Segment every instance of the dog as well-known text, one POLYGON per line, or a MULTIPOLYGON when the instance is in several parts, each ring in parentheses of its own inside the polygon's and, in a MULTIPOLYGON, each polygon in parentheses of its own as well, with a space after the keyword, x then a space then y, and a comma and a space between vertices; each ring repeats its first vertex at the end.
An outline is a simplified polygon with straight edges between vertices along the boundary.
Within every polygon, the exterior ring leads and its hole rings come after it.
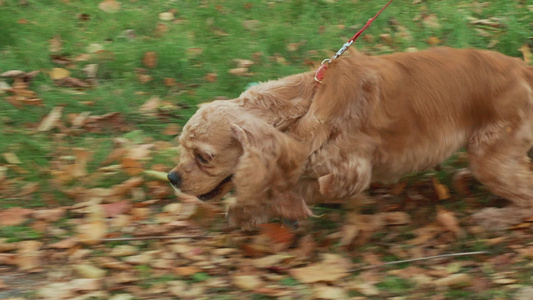
POLYGON ((478 213, 492 227, 509 225, 509 218, 526 217, 533 214, 533 174, 527 152, 533 147, 533 68, 522 61, 493 51, 441 47, 412 53, 400 53, 376 56, 358 54, 338 58, 331 63, 321 84, 314 80, 315 72, 306 72, 259 84, 250 88, 233 100, 219 100, 203 104, 184 126, 180 138, 180 163, 167 175, 171 184, 185 193, 195 195, 203 200, 218 199, 235 187, 236 202, 228 208, 229 223, 246 228, 253 227, 277 216, 290 219, 302 219, 313 215, 307 205, 339 199, 348 202, 358 198, 373 182, 392 183, 408 173, 417 172, 436 166, 461 148, 467 149, 471 173, 493 193, 511 201, 511 206, 499 209, 488 208, 478 213))

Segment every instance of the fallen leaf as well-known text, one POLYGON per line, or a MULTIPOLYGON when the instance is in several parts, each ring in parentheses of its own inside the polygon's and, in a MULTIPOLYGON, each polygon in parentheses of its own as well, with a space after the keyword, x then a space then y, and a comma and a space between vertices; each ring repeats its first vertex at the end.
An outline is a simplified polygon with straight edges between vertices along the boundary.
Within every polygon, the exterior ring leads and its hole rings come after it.
POLYGON ((11 71, 2 72, 4 73, 0 74, 1 77, 17 77, 22 76, 26 73, 24 71, 18 70, 9 70, 11 71))
POLYGON ((267 236, 272 242, 277 243, 285 243, 292 242, 295 236, 293 232, 286 226, 280 224, 272 223, 263 224, 258 227, 260 227, 261 235, 267 236))
POLYGON ((162 133, 165 135, 174 136, 178 135, 180 133, 181 129, 181 128, 178 123, 173 123, 171 124, 170 124, 164 129, 162 133))
POLYGON ((50 72, 49 73, 50 78, 54 80, 56 80, 64 78, 69 76, 70 75, 70 71, 66 69, 62 68, 52 68, 50 72))
POLYGON ((473 278, 469 275, 464 273, 461 273, 457 274, 453 274, 446 277, 435 280, 434 283, 437 286, 443 286, 447 287, 456 286, 467 286, 471 285, 472 279, 473 278))
POLYGON ((76 231, 78 232, 77 237, 80 242, 85 244, 92 245, 100 243, 101 239, 105 237, 107 233, 107 226, 104 220, 95 220, 77 226, 76 231))
POLYGON ((142 105, 140 106, 139 111, 144 114, 147 115, 153 116, 157 112, 161 102, 161 99, 157 96, 152 96, 142 105))
POLYGON ((384 217, 387 224, 388 225, 405 225, 410 224, 412 220, 411 219, 410 215, 405 212, 401 212, 397 211, 399 212, 389 212, 385 213, 384 217))
POLYGON ((448 199, 451 197, 450 194, 448 187, 443 184, 442 185, 438 179, 439 178, 433 177, 432 180, 434 189, 436 193, 439 200, 443 200, 448 199))
POLYGON ((438 37, 432 36, 427 39, 427 43, 431 46, 433 46, 437 45, 441 43, 441 41, 438 37))
POLYGON ((248 68, 244 68, 240 67, 242 68, 235 68, 228 70, 228 73, 232 75, 239 76, 248 76, 252 75, 248 72, 248 68))
POLYGON ((459 223, 453 212, 450 211, 444 208, 439 206, 438 208, 437 206, 437 222, 445 228, 450 231, 454 233, 458 238, 464 235, 464 231, 460 228, 459 223))
POLYGON ((113 218, 126 212, 131 208, 131 205, 129 201, 125 200, 117 202, 112 203, 104 204, 100 205, 104 211, 107 218, 113 218))
POLYGON ((157 53, 152 51, 148 51, 144 53, 143 60, 143 65, 149 68, 155 68, 157 65, 157 53))
POLYGON ((233 62, 236 63, 237 67, 240 68, 247 68, 251 67, 254 63, 254 61, 245 59, 233 59, 233 62))
POLYGON ((42 287, 37 290, 37 295, 45 299, 49 299, 50 300, 55 299, 59 300, 64 299, 74 299, 75 293, 70 283, 52 283, 42 287))
POLYGON ((103 11, 109 13, 114 13, 119 11, 120 9, 120 4, 118 1, 114 0, 105 0, 98 4, 98 8, 103 11))
POLYGON ((336 254, 326 253, 322 255, 323 261, 319 263, 310 265, 302 268, 294 268, 289 270, 290 275, 300 282, 303 283, 311 283, 323 281, 328 282, 334 282, 348 275, 349 275, 348 269, 350 264, 346 259, 336 254))
POLYGON ((57 35, 55 35, 52 39, 48 40, 49 44, 49 51, 53 53, 57 53, 62 51, 62 41, 61 36, 57 35))
POLYGON ((313 287, 313 298, 316 299, 347 299, 349 298, 347 293, 343 288, 334 286, 321 285, 317 285, 313 287))
POLYGON ((163 21, 171 21, 175 19, 175 17, 173 13, 171 12, 163 12, 159 14, 159 19, 163 21))
POLYGON ((3 157, 8 164, 21 164, 21 162, 15 153, 9 152, 7 152, 2 154, 3 157))
POLYGON ((207 73, 204 77, 205 80, 212 83, 217 81, 218 76, 217 73, 207 73))
POLYGON ((5 210, 0 210, 0 225, 3 226, 14 226, 19 225, 23 223, 27 220, 29 215, 33 213, 33 210, 24 208, 16 207, 12 207, 5 210))
POLYGON ((523 56, 525 62, 529 64, 533 63, 533 54, 532 54, 530 46, 527 44, 523 44, 519 49, 520 52, 522 52, 523 56))
POLYGON ((77 78, 69 77, 71 76, 67 76, 55 80, 54 83, 59 86, 66 87, 78 87, 83 88, 92 86, 89 83, 77 78))
POLYGON ((91 278, 96 279, 105 277, 106 273, 106 271, 92 265, 84 264, 80 264, 78 265, 74 265, 72 266, 75 271, 77 271, 78 274, 84 278, 91 278))
POLYGON ((63 109, 63 107, 59 106, 55 107, 54 107, 48 115, 44 117, 40 124, 37 128, 37 131, 41 132, 48 131, 52 129, 56 126, 56 124, 60 119, 63 109))
POLYGON ((35 210, 32 215, 34 219, 42 220, 48 222, 55 222, 59 220, 64 217, 66 213, 66 209, 64 208, 58 207, 60 208, 51 209, 47 209, 35 210))
POLYGON ((126 256, 131 256, 138 253, 139 251, 137 247, 130 245, 120 245, 115 247, 114 247, 109 254, 109 256, 115 257, 126 256))
POLYGON ((234 285, 241 289, 248 290, 253 290, 258 288, 265 284, 264 283, 258 275, 233 275, 232 280, 234 285))
POLYGON ((23 241, 18 243, 18 250, 16 259, 19 270, 24 271, 35 271, 42 266, 41 256, 41 252, 38 250, 42 247, 43 243, 39 241, 23 241))

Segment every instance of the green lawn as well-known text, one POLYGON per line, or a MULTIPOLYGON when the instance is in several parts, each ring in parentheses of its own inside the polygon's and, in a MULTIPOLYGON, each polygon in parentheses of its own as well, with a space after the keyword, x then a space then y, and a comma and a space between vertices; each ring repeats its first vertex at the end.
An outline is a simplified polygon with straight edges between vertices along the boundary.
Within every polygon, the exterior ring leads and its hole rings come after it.
MULTIPOLYGON (((29 105, 13 100, 13 91, 0 91, 0 210, 15 206, 32 208, 71 205, 82 198, 78 192, 96 188, 110 188, 132 177, 120 157, 111 162, 105 160, 121 145, 154 144, 153 151, 141 159, 141 168, 168 171, 175 163, 177 154, 174 147, 175 124, 182 126, 200 103, 222 97, 235 98, 250 84, 310 70, 314 64, 330 57, 388 1, 332 0, 213 1, 171 0, 96 0, 0 0, 0 73, 12 70, 41 71, 24 90, 42 101, 42 105, 29 105), (90 152, 86 176, 64 178, 79 149, 90 152), (84 115, 99 116, 119 112, 122 119, 96 121, 94 129, 76 129, 74 119, 84 115), (70 76, 93 84, 83 88, 62 86, 50 78, 58 71, 70 71, 70 76), (37 129, 42 120, 56 107, 63 107, 58 126, 40 133, 37 129), (252 60, 254 65, 233 75, 238 64, 237 60, 252 60), (149 113, 141 106, 154 97, 160 98, 154 110, 149 113), (83 70, 87 67, 97 68, 96 75, 90 76, 83 70), (113 164, 123 165, 112 172, 101 170, 113 164)), ((372 55, 426 48, 434 46, 471 47, 495 50, 521 59, 533 45, 533 0, 457 1, 395 0, 352 47, 372 55)), ((352 257, 372 252, 391 255, 380 242, 391 244, 411 239, 419 223, 430 223, 435 217, 434 202, 427 207, 410 208, 414 221, 413 227, 393 229, 370 238, 369 248, 351 252, 352 257)), ((493 283, 488 290, 478 294, 474 289, 428 290, 420 286, 413 299, 423 299, 436 294, 445 295, 443 299, 493 299, 510 296, 516 287, 501 289, 493 283)), ((313 220, 315 238, 325 240, 319 247, 344 253, 327 236, 340 230, 342 211, 317 208, 317 212, 333 216, 313 220)), ((473 182, 474 196, 466 200, 444 203, 460 217, 466 216, 485 202, 498 202, 479 185, 473 182)), ((1 228, 0 235, 9 242, 44 238, 50 243, 57 238, 35 230, 31 221, 22 224, 1 228)), ((168 186, 147 181, 126 199, 175 201, 168 186)), ((376 286, 384 297, 409 295, 413 281, 387 274, 376 286)), ((450 248, 446 241, 437 244, 450 251, 490 250, 503 256, 506 250, 488 246, 470 231, 468 237, 450 248)), ((440 182, 450 187, 454 201, 462 199, 450 184, 457 167, 465 164, 460 155, 447 162, 436 175, 440 182)), ((409 188, 434 198, 431 177, 422 175, 408 177, 409 188)), ((516 280, 524 286, 532 285, 531 266, 520 267, 518 258, 512 272, 525 275, 516 280)), ((69 215, 54 226, 68 229, 79 224, 79 215, 69 215)), ((465 261, 463 271, 492 276, 494 272, 485 266, 474 269, 465 261)), ((190 284, 206 281, 221 274, 200 272, 191 277, 190 284)), ((510 232, 509 245, 518 252, 522 243, 520 233, 510 232)), ((291 276, 279 279, 281 286, 293 286, 297 283, 291 276)), ((0 78, 0 86, 22 84, 12 78, 0 78)), ((149 286, 157 284, 159 276, 144 282, 149 286)), ((172 281, 176 276, 166 274, 160 282, 172 281)), ((350 295, 362 296, 361 292, 351 290, 350 295)), ((231 291, 229 287, 219 287, 220 291, 231 291)), ((385 209, 383 204, 376 211, 385 209)))

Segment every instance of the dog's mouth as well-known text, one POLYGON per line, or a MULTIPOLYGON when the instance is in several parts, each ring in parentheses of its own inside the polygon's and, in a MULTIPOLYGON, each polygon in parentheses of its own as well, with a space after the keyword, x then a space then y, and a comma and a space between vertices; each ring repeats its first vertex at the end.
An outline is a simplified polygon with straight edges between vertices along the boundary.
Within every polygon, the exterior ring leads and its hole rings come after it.
POLYGON ((230 191, 233 186, 232 181, 231 183, 232 175, 230 175, 219 183, 214 189, 204 194, 197 196, 200 200, 205 201, 212 200, 216 198, 220 198, 225 194, 230 191))

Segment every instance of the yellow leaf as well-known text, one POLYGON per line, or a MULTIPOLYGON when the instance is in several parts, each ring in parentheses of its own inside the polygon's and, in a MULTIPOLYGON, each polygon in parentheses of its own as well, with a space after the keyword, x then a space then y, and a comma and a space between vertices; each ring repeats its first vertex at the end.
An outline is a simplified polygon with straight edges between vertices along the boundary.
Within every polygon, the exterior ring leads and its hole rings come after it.
POLYGON ((519 48, 519 51, 521 51, 523 55, 524 61, 529 64, 533 63, 533 55, 529 46, 530 45, 525 44, 519 48))
POLYGON ((105 0, 98 4, 98 8, 105 12, 112 13, 116 12, 120 10, 120 3, 115 0, 105 0))
POLYGON ((52 68, 52 69, 49 74, 50 78, 54 80, 56 80, 64 78, 69 77, 70 73, 70 71, 66 69, 62 68, 52 68))
POLYGON ((59 107, 54 107, 50 113, 44 118, 43 119, 37 129, 38 132, 48 131, 55 127, 56 123, 60 118, 62 113, 63 107, 57 106, 59 107))
POLYGON ((449 191, 448 187, 440 183, 438 179, 435 177, 433 177, 433 185, 436 193, 439 200, 443 200, 447 199, 451 197, 449 191))

